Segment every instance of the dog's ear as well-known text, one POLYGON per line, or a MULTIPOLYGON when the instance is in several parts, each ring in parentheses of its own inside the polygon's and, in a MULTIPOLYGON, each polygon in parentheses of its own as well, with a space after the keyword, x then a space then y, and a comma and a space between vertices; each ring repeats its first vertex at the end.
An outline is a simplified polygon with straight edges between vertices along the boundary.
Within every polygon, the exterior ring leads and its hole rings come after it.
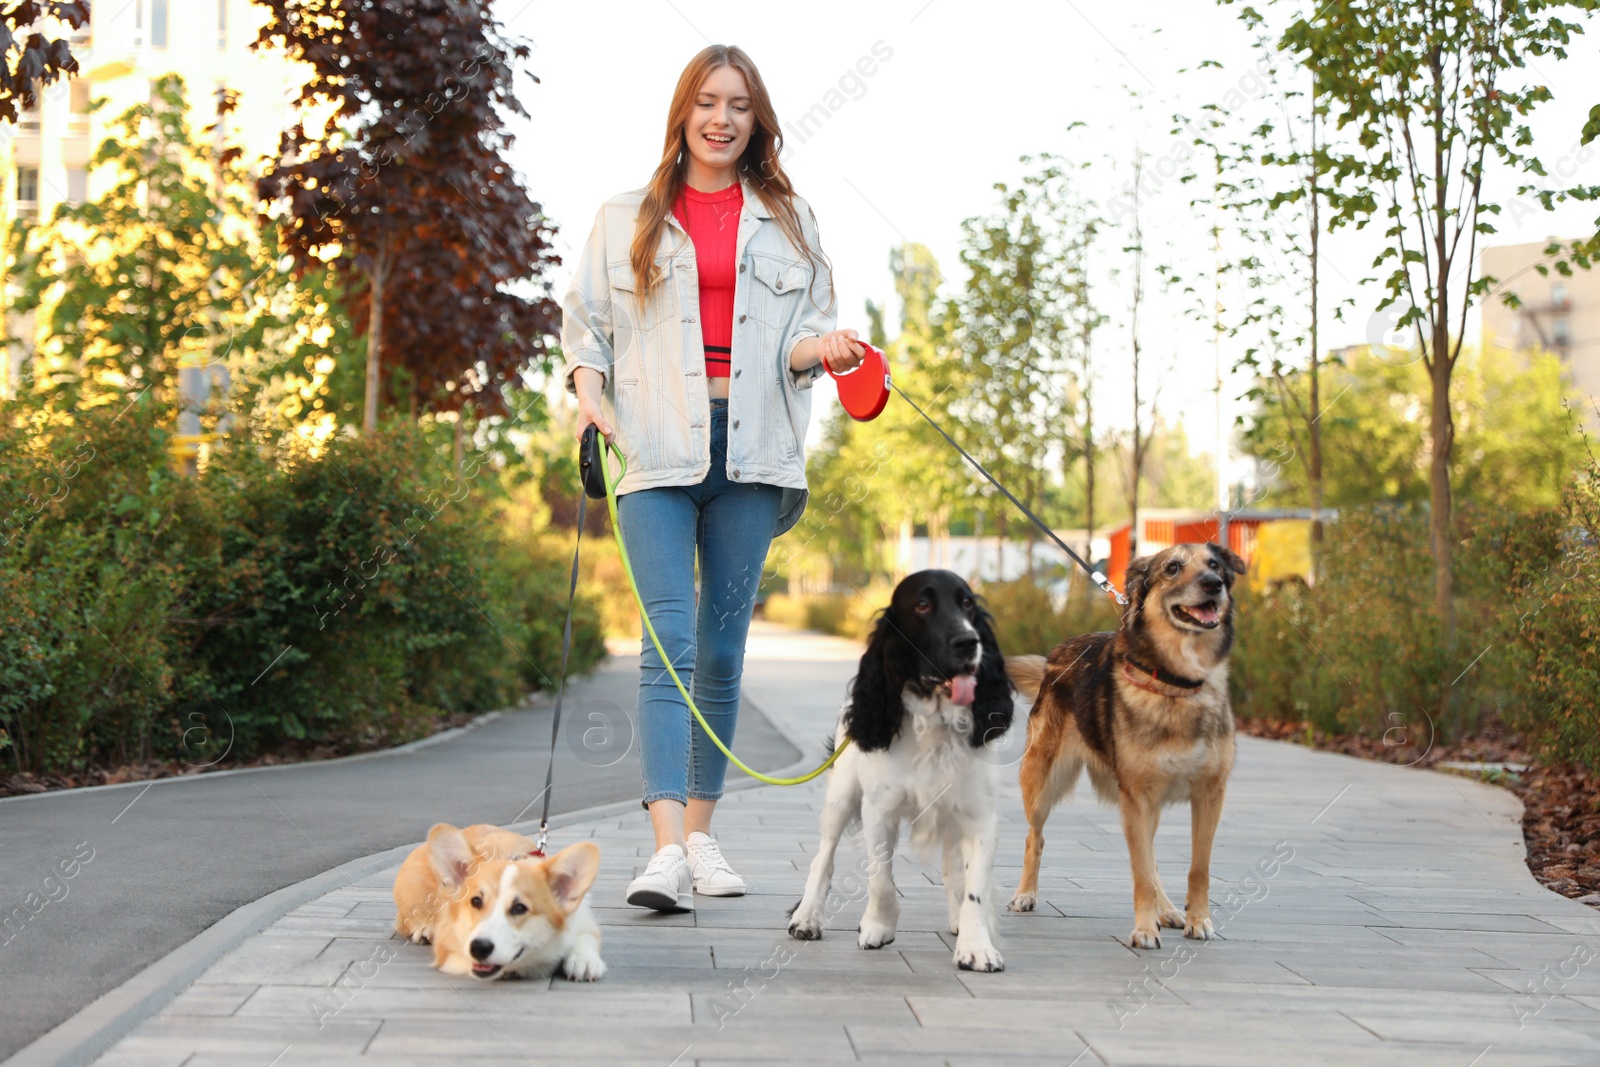
POLYGON ((1148 592, 1152 557, 1146 556, 1130 561, 1125 572, 1124 592, 1128 600, 1123 617, 1124 624, 1128 624, 1142 612, 1145 598, 1148 592))
POLYGON ((427 841, 431 866, 445 888, 452 889, 464 883, 470 875, 477 862, 477 858, 462 832, 452 825, 441 823, 431 827, 427 841))
POLYGON ((545 873, 548 885, 558 904, 566 914, 571 914, 579 905, 596 878, 600 861, 600 850, 593 842, 582 842, 568 847, 545 861, 545 873))
POLYGON ((863 751, 886 750, 899 731, 904 716, 903 691, 906 681, 915 674, 914 652, 893 621, 891 606, 880 614, 850 687, 850 703, 845 716, 846 735, 863 751))
POLYGON ((1010 727, 1015 712, 1012 685, 1005 668, 1005 660, 992 630, 992 617, 980 607, 975 613, 974 622, 979 634, 982 656, 976 672, 976 680, 971 747, 978 748, 989 742, 998 743, 1010 727))
POLYGON ((1213 552, 1222 563, 1229 574, 1225 575, 1230 585, 1233 581, 1233 575, 1244 575, 1248 573, 1248 566, 1242 558, 1230 549, 1219 545, 1212 544, 1211 547, 1213 552))

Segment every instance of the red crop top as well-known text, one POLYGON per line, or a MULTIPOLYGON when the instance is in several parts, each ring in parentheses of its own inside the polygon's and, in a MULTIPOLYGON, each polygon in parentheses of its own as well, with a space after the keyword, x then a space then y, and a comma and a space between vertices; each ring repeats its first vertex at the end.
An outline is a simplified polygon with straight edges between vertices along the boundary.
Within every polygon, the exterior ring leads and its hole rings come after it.
POLYGON ((733 315, 737 269, 737 237, 743 205, 742 185, 737 182, 723 190, 707 193, 685 186, 674 211, 693 242, 697 262, 700 311, 707 377, 730 377, 733 315))

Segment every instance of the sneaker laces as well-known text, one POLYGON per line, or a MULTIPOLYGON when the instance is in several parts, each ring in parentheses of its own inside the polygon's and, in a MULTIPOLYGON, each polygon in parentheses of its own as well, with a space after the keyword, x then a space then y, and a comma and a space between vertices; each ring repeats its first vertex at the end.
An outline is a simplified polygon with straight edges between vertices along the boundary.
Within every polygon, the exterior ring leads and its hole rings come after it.
POLYGON ((736 874, 731 866, 721 853, 718 844, 714 839, 706 838, 705 840, 694 842, 688 846, 701 866, 717 871, 736 874))
POLYGON ((648 875, 662 874, 667 873, 670 869, 683 862, 683 856, 674 854, 664 848, 653 854, 649 861, 644 873, 648 875))

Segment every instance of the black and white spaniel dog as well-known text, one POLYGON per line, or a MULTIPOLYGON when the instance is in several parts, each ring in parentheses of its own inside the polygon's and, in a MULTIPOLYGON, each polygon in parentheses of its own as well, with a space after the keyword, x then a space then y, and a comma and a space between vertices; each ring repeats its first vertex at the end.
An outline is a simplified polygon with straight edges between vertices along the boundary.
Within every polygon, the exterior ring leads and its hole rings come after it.
POLYGON ((955 962, 964 970, 1001 971, 1004 961, 995 947, 992 872, 997 836, 997 766, 990 747, 1005 736, 1014 715, 1013 692, 987 613, 962 577, 945 570, 926 570, 904 578, 878 618, 840 719, 834 743, 852 742, 833 767, 826 794, 820 847, 810 869, 804 897, 791 914, 790 936, 804 940, 820 938, 828 917, 827 900, 838 839, 859 818, 867 847, 864 872, 869 894, 857 941, 865 949, 877 949, 895 939, 900 904, 892 876, 892 859, 902 821, 909 821, 912 844, 925 856, 941 845, 950 930, 957 935, 955 962))

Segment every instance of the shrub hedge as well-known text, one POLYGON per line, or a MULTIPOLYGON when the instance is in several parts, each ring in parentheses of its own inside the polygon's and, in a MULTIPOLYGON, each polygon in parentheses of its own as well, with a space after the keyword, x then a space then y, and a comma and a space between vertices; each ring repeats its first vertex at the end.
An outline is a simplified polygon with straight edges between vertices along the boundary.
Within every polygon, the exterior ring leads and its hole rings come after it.
MULTIPOLYGON (((458 478, 441 448, 412 426, 396 427, 371 440, 337 436, 319 453, 293 440, 272 448, 245 438, 229 442, 197 477, 174 474, 161 414, 135 404, 117 416, 103 409, 75 415, 72 427, 42 426, 13 411, 0 412, 0 477, 9 488, 0 531, 0 739, 10 748, 0 758, 21 771, 58 772, 149 760, 207 764, 223 755, 235 761, 305 744, 343 752, 420 737, 450 715, 502 706, 552 682, 558 666, 570 540, 502 529, 496 471, 469 458, 458 478)), ((581 597, 574 623, 573 670, 586 671, 604 655, 598 610, 581 597)))
POLYGON ((1307 723, 1322 731, 1382 737, 1386 743, 1426 746, 1432 739, 1455 740, 1497 719, 1520 733, 1548 758, 1600 766, 1600 560, 1594 535, 1600 530, 1600 479, 1592 469, 1566 492, 1562 508, 1528 514, 1462 515, 1456 541, 1457 587, 1455 641, 1446 642, 1433 609, 1433 576, 1425 510, 1418 508, 1347 509, 1327 529, 1320 580, 1314 589, 1292 582, 1263 593, 1242 592, 1232 678, 1236 711, 1242 716, 1307 723))

